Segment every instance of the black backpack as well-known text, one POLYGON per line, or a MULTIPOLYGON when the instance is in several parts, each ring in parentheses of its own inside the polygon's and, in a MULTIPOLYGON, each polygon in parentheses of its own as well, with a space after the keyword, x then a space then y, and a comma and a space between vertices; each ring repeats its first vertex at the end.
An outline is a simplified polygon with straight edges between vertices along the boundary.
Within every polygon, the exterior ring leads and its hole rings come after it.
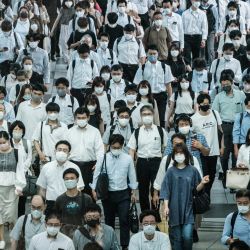
POLYGON ((237 217, 239 212, 237 211, 236 210, 233 214, 231 219, 231 223, 229 224, 231 224, 231 228, 230 237, 233 238, 233 234, 235 223, 237 217))
MULTIPOLYGON (((118 39, 117 37, 117 44, 116 42, 117 48, 117 58, 119 53, 118 47, 118 43, 119 44, 122 38, 123 37, 119 37, 118 39)), ((138 56, 139 58, 140 44, 140 40, 137 38, 135 38, 138 45, 138 56)))
MULTIPOLYGON (((110 133, 109 138, 111 137, 115 130, 117 124, 113 124, 115 125, 112 125, 110 129, 110 133)), ((130 119, 129 122, 131 133, 132 134, 134 130, 132 119, 130 119)))
POLYGON ((201 5, 199 8, 204 11, 206 11, 207 20, 208 24, 208 31, 209 35, 213 30, 214 32, 216 27, 215 26, 216 21, 212 10, 213 6, 212 4, 207 8, 203 8, 201 5))
MULTIPOLYGON (((207 73, 207 81, 206 83, 205 81, 203 82, 208 84, 208 90, 210 90, 211 89, 212 75, 208 70, 207 73)), ((192 71, 188 73, 188 79, 191 84, 193 77, 193 71, 192 71)))
MULTIPOLYGON (((106 84, 106 91, 110 91, 110 80, 108 80, 106 84)), ((128 80, 124 79, 124 80, 126 87, 130 84, 128 80)))
MULTIPOLYGON (((161 62, 161 65, 165 76, 166 69, 166 66, 164 62, 161 62)), ((143 64, 141 70, 142 68, 142 76, 144 74, 145 66, 145 64, 143 64)))
MULTIPOLYGON (((74 113, 74 97, 70 95, 71 104, 72 108, 72 113, 74 113)), ((56 96, 53 96, 51 102, 54 103, 56 98, 56 96)))

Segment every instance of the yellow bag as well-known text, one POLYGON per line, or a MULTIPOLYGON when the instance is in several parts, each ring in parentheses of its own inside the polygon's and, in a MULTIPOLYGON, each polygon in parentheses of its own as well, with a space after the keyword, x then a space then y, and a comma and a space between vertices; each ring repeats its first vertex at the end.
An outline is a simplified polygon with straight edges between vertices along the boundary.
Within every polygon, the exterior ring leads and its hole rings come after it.
POLYGON ((168 221, 168 216, 166 219, 166 215, 165 217, 163 213, 164 207, 163 201, 162 203, 161 201, 159 210, 161 221, 161 222, 157 224, 158 227, 161 232, 168 234, 168 228, 169 230, 168 221))

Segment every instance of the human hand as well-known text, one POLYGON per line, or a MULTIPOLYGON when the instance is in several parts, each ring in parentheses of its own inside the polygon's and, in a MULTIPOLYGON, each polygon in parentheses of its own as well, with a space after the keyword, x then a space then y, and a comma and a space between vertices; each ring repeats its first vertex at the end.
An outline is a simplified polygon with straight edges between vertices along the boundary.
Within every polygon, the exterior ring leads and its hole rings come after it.
POLYGON ((207 175, 203 177, 201 182, 204 184, 206 184, 210 182, 209 177, 209 175, 207 175))
POLYGON ((205 40, 202 40, 200 46, 201 48, 205 48, 206 42, 205 40))
POLYGON ((97 195, 95 190, 92 190, 92 196, 95 201, 97 201, 97 195))
POLYGON ((192 142, 192 147, 199 149, 203 148, 202 147, 202 144, 197 140, 193 139, 192 142))
POLYGON ((158 192, 156 193, 155 191, 152 198, 152 202, 155 207, 158 207, 159 203, 159 197, 158 192))

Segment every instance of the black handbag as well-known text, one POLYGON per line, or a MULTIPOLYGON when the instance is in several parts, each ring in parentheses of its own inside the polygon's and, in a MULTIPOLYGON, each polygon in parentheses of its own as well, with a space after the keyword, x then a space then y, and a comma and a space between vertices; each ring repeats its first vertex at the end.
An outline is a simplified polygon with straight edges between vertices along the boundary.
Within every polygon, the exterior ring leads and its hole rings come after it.
POLYGON ((130 208, 129 213, 129 219, 130 231, 133 233, 137 233, 139 230, 139 220, 137 210, 136 204, 137 203, 133 202, 130 208))
POLYGON ((26 183, 27 183, 25 187, 22 192, 23 192, 23 195, 27 197, 30 196, 36 195, 37 193, 37 187, 36 183, 38 178, 37 177, 33 175, 28 175, 26 172, 26 183))
POLYGON ((108 194, 109 190, 108 191, 109 185, 109 180, 107 172, 106 161, 106 155, 105 153, 100 173, 97 180, 96 187, 95 192, 96 190, 97 199, 103 200, 108 198, 108 194))
POLYGON ((193 196, 193 213, 196 214, 202 214, 209 210, 210 208, 210 199, 208 194, 203 190, 199 192, 195 190, 194 189, 193 196))

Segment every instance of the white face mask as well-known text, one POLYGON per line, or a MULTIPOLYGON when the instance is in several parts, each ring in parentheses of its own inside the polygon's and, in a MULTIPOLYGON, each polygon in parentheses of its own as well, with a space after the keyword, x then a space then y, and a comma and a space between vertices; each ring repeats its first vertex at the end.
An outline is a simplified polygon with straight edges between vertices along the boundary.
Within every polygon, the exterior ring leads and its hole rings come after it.
POLYGON ((118 120, 119 124, 123 127, 127 126, 129 122, 129 119, 123 118, 119 118, 118 120))
POLYGON ((179 131, 180 133, 185 135, 189 133, 190 129, 190 126, 186 126, 182 127, 179 127, 179 131))
POLYGON ((179 51, 177 50, 171 50, 170 53, 172 57, 177 57, 179 55, 179 51))
POLYGON ((250 208, 249 209, 249 205, 245 206, 244 205, 240 206, 242 205, 237 205, 239 213, 245 214, 249 212, 250 208))
POLYGON ((56 160, 59 162, 66 162, 68 158, 68 156, 65 152, 61 151, 56 151, 56 155, 54 156, 56 156, 56 160))
POLYGON ((137 95, 126 95, 126 98, 127 102, 134 103, 136 100, 137 95))
POLYGON ((182 89, 183 90, 187 90, 189 87, 189 82, 181 82, 180 85, 182 89))
POLYGON ((1 111, 0 114, 0 119, 1 121, 4 117, 4 112, 1 111))
POLYGON ((250 92, 250 84, 244 84, 244 90, 248 92, 249 90, 250 92))
POLYGON ((235 48, 236 46, 237 48, 240 47, 241 43, 241 41, 239 40, 232 40, 232 42, 235 48))
POLYGON ((57 235, 59 233, 60 229, 60 227, 47 226, 47 230, 46 228, 48 235, 49 235, 53 237, 57 235))
POLYGON ((57 113, 52 113, 48 114, 48 119, 52 121, 54 121, 58 119, 59 114, 57 113))
POLYGON ((153 116, 149 115, 145 116, 143 116, 142 119, 143 124, 146 125, 151 125, 153 122, 153 116))
POLYGON ((238 30, 238 28, 236 27, 229 27, 228 30, 230 32, 236 30, 238 30))
POLYGON ((112 78, 114 82, 120 82, 122 78, 122 75, 112 75, 112 78))
POLYGON ((164 9, 163 10, 163 14, 168 15, 172 13, 172 10, 170 8, 166 8, 164 9))
POLYGON ((30 48, 34 49, 37 48, 39 42, 35 41, 36 42, 29 42, 29 44, 30 48))
POLYGON ((34 65, 23 65, 25 71, 31 71, 32 70, 32 66, 34 65))
POLYGON ((96 110, 96 105, 87 105, 87 108, 91 114, 93 112, 96 110))
POLYGON ((100 44, 100 48, 103 48, 101 49, 106 50, 108 47, 108 42, 104 41, 106 42, 101 41, 99 42, 100 44))
POLYGON ((77 125, 81 128, 84 128, 88 123, 87 119, 77 119, 76 121, 77 125))
POLYGON ((228 11, 228 15, 231 17, 232 17, 236 16, 237 12, 234 10, 230 10, 232 11, 228 11))
POLYGON ((84 11, 77 11, 76 14, 78 18, 83 17, 84 17, 84 13, 85 15, 84 11))
POLYGON ((94 88, 96 93, 97 94, 102 94, 104 89, 104 87, 96 87, 94 88))
POLYGON ((113 149, 111 148, 110 150, 113 155, 115 156, 119 156, 121 154, 122 150, 120 149, 113 149))
POLYGON ((178 3, 177 2, 173 2, 173 5, 172 5, 174 9, 176 9, 178 5, 178 3))
POLYGON ((125 36, 125 40, 131 40, 133 38, 133 34, 131 34, 125 33, 124 36, 125 36))
POLYGON ((141 88, 140 87, 139 92, 141 96, 145 96, 148 95, 149 89, 147 88, 141 88))
POLYGON ((105 81, 108 81, 110 78, 110 73, 102 73, 101 76, 105 81))
POLYGON ((111 24, 112 23, 108 23, 109 27, 114 28, 117 26, 117 23, 111 24))
POLYGON ((162 24, 162 20, 160 18, 159 20, 155 20, 154 23, 156 27, 160 27, 162 24))
POLYGON ((30 27, 32 31, 37 31, 38 29, 38 25, 34 23, 34 25, 33 23, 30 27))
POLYGON ((73 189, 77 187, 77 184, 78 180, 76 179, 72 180, 64 180, 64 183, 67 189, 73 189))
POLYGON ((42 217, 42 213, 43 214, 41 210, 31 210, 31 214, 34 219, 38 219, 42 217))
POLYGON ((94 2, 90 2, 90 7, 93 8, 94 8, 95 4, 94 2))
POLYGON ((177 163, 183 163, 185 160, 185 155, 180 153, 175 154, 175 157, 174 158, 177 163))
POLYGON ((87 28, 80 28, 79 26, 78 30, 80 33, 84 33, 85 32, 88 30, 88 26, 87 28))
POLYGON ((233 54, 225 54, 224 57, 225 60, 229 61, 233 58, 233 54))
POLYGON ((194 1, 196 2, 192 2, 192 6, 196 8, 199 8, 200 6, 200 2, 194 1))
POLYGON ((146 225, 148 226, 143 226, 143 231, 145 234, 150 236, 155 234, 156 226, 154 225, 146 225))
POLYGON ((13 139, 18 140, 20 140, 22 138, 23 134, 22 132, 13 131, 13 135, 12 133, 13 137, 13 139))
POLYGON ((73 4, 71 1, 66 1, 65 3, 66 7, 70 8, 73 4))
POLYGON ((124 14, 126 11, 126 7, 118 7, 118 10, 120 14, 124 14))

